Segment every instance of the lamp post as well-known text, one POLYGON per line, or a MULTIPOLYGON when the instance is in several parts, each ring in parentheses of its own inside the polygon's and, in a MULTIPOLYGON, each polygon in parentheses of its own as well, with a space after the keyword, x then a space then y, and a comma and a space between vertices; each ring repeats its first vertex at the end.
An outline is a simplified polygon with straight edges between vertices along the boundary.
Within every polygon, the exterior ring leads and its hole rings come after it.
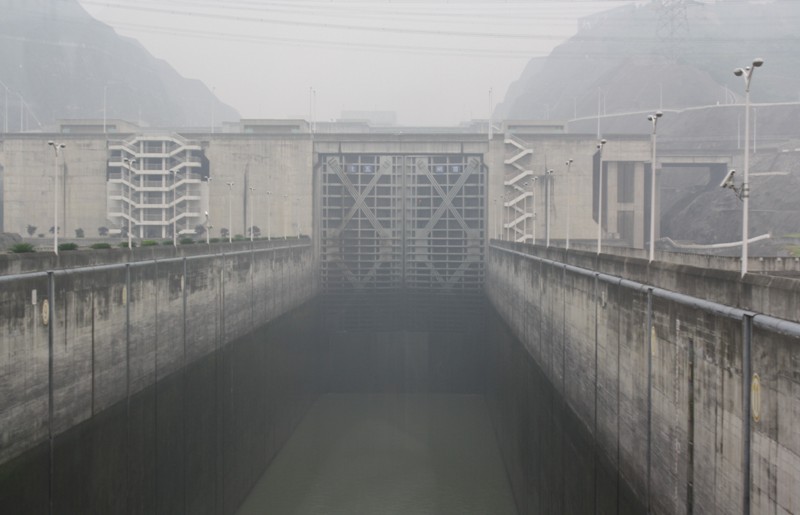
POLYGON ((209 223, 209 215, 208 211, 205 211, 205 228, 206 242, 208 246, 210 243, 210 236, 209 232, 211 228, 211 226, 209 223))
POLYGON ((569 248, 570 234, 570 218, 571 202, 572 188, 571 186, 573 181, 570 180, 570 171, 572 162, 574 160, 570 159, 566 161, 566 166, 567 168, 565 178, 568 188, 567 192, 566 213, 566 220, 565 243, 565 249, 568 250, 569 248))
POLYGON ((129 172, 128 177, 128 228, 127 234, 128 240, 128 249, 132 251, 131 217, 132 219, 131 206, 132 201, 131 186, 131 179, 132 167, 136 160, 137 159, 123 158, 123 162, 127 164, 128 172, 129 172))
MULTIPOLYGON (((497 198, 493 199, 493 209, 492 211, 493 215, 491 216, 496 216, 497 210, 497 198)), ((497 238, 496 226, 495 229, 495 238, 497 238)))
POLYGON ((51 140, 52 141, 48 141, 48 145, 53 147, 55 153, 54 158, 54 224, 53 228, 54 232, 54 241, 53 246, 55 255, 58 255, 58 190, 59 192, 58 183, 58 158, 61 150, 67 146, 62 143, 55 142, 51 140))
POLYGON ((655 221, 656 187, 656 157, 657 125, 658 121, 663 115, 662 111, 658 111, 652 115, 649 115, 647 119, 652 123, 651 148, 652 152, 651 161, 651 170, 650 215, 650 231, 649 254, 649 263, 654 260, 655 221))
POLYGON ((749 121, 750 113, 750 86, 753 73, 756 68, 763 65, 763 59, 758 58, 753 60, 752 65, 745 68, 738 68, 734 71, 734 75, 743 77, 745 84, 745 132, 744 173, 742 188, 743 212, 742 233, 742 255, 741 253, 742 265, 741 274, 743 278, 748 271, 749 215, 749 137, 750 125, 749 121))
POLYGON ((531 186, 532 212, 531 224, 532 226, 532 244, 536 244, 536 205, 535 188, 538 177, 533 177, 531 181, 532 187, 531 186))
POLYGON ((178 170, 172 170, 173 178, 173 242, 173 246, 177 248, 177 178, 178 170))
POLYGON ((545 178, 546 180, 545 188, 546 202, 546 247, 550 247, 550 236, 551 214, 551 192, 552 176, 555 171, 551 169, 546 172, 545 178))
POLYGON ((608 142, 604 139, 601 139, 597 146, 599 157, 599 169, 598 192, 598 214, 597 221, 598 225, 597 240, 597 254, 601 254, 602 236, 602 221, 603 179, 603 160, 602 156, 604 145, 608 142))
POLYGON ((525 181, 522 185, 524 190, 523 203, 523 212, 524 216, 523 221, 523 243, 527 242, 528 230, 528 209, 527 202, 528 196, 528 190, 529 182, 525 181))
POLYGON ((282 208, 283 216, 283 227, 284 239, 288 239, 288 230, 287 225, 288 217, 287 212, 288 194, 283 194, 283 210, 282 208))
POLYGON ((300 221, 299 216, 299 212, 300 198, 298 197, 296 198, 295 199, 295 217, 294 215, 296 226, 297 224, 297 235, 298 239, 300 238, 301 234, 300 221))
POLYGON ((266 198, 267 210, 266 208, 267 214, 266 212, 267 220, 266 218, 267 224, 267 240, 270 241, 271 239, 271 232, 270 209, 270 204, 269 202, 271 194, 271 191, 266 191, 266 198))
POLYGON ((253 187, 248 187, 250 194, 250 240, 252 244, 254 237, 254 212, 253 199, 255 188, 253 187))
POLYGON ((234 182, 230 181, 225 183, 229 187, 228 198, 228 209, 229 213, 228 221, 229 243, 232 243, 232 208, 231 199, 232 187, 234 184, 234 182))

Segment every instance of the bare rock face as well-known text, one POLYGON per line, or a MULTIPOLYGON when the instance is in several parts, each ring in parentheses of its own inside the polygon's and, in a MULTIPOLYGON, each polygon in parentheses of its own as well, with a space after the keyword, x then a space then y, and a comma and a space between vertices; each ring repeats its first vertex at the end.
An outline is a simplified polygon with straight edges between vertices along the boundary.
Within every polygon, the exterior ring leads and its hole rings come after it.
POLYGON ((36 129, 59 119, 102 118, 104 92, 106 96, 106 113, 108 117, 142 122, 151 126, 208 126, 208 111, 214 103, 218 121, 234 121, 239 119, 238 113, 231 107, 218 101, 202 82, 181 77, 169 64, 153 56, 135 40, 119 36, 112 28, 92 18, 76 0, 0 0, 0 78, 9 91, 9 130, 19 131, 21 96, 25 104, 24 130, 36 129))

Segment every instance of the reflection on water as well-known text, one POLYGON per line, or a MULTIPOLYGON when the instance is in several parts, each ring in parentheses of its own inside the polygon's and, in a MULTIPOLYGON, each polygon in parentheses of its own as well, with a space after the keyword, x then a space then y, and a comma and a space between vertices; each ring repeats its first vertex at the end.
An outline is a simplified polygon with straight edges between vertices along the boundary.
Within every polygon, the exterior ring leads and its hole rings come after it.
POLYGON ((483 396, 475 395, 377 394, 328 394, 320 397, 241 507, 238 514, 370 514, 488 514, 499 515, 516 513, 512 497, 483 396))

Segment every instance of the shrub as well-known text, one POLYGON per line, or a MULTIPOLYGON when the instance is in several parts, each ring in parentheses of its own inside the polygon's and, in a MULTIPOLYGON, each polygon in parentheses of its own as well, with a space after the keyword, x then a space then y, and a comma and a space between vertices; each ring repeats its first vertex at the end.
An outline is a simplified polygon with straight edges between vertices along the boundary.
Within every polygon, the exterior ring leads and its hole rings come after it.
POLYGON ((109 232, 109 228, 104 226, 102 226, 98 228, 98 234, 102 237, 103 237, 107 236, 109 232))
POLYGON ((29 236, 33 236, 33 235, 36 231, 37 227, 29 224, 26 229, 29 236))
POLYGON ((76 243, 68 242, 66 243, 62 243, 58 245, 58 250, 61 251, 69 251, 76 250, 78 249, 78 245, 76 243))
POLYGON ((165 240, 160 243, 164 246, 166 246, 173 245, 173 241, 171 240, 165 240))
MULTIPOLYGON (((123 248, 128 248, 128 243, 127 241, 123 241, 118 244, 118 247, 123 248)), ((136 243, 134 242, 132 242, 132 248, 134 248, 136 247, 136 243)))
POLYGON ((110 249, 111 247, 110 243, 106 243, 102 242, 104 243, 96 243, 91 245, 90 248, 93 249, 110 249))
POLYGON ((8 250, 13 253, 28 253, 35 252, 33 245, 28 243, 19 243, 12 245, 8 250))
POLYGON ((195 242, 192 238, 184 237, 179 240, 180 245, 194 244, 195 242))
POLYGON ((245 240, 245 238, 244 236, 240 234, 235 234, 233 238, 234 241, 241 241, 245 240))
POLYGON ((142 240, 141 243, 141 247, 157 246, 158 244, 158 242, 154 240, 142 240))
POLYGON ((219 243, 221 241, 220 238, 210 238, 209 241, 209 243, 219 243))
POLYGON ((76 229, 75 230, 76 238, 84 238, 85 234, 84 230, 82 228, 78 228, 76 229))

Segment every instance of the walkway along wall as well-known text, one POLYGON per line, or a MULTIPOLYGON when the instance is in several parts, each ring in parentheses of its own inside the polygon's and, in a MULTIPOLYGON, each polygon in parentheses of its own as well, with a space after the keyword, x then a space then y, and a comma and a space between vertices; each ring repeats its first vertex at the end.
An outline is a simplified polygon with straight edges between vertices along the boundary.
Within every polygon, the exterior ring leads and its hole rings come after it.
POLYGON ((502 243, 494 241, 488 255, 486 290, 491 302, 595 440, 597 447, 652 513, 797 513, 800 509, 800 329, 797 319, 800 296, 800 280, 750 275, 742 282, 738 274, 656 263, 637 259, 502 243), (677 294, 667 286, 692 295, 677 294))
MULTIPOLYGON (((305 304, 319 292, 318 267, 308 240, 247 246, 215 246, 203 254, 0 276, 0 501, 13 500, 30 509, 24 489, 38 492, 41 480, 51 485, 41 501, 59 512, 98 512, 229 513, 237 503, 230 501, 216 509, 222 495, 213 496, 213 482, 189 489, 194 455, 188 450, 196 432, 231 436, 231 425, 215 430, 218 408, 205 408, 215 403, 214 387, 202 394, 199 390, 215 381, 240 394, 267 375, 280 396, 288 392, 282 382, 293 368, 292 348, 267 348, 268 338, 254 339, 251 332, 305 304), (153 498, 136 510, 142 485, 132 484, 134 476, 147 483, 161 462, 130 465, 136 456, 135 436, 162 452, 171 452, 182 467, 172 474, 182 482, 175 494, 161 494, 162 484, 153 485, 153 498), (141 424, 122 430, 122 437, 92 430, 96 419, 110 416, 122 424, 141 424), (71 473, 52 464, 84 460, 82 470, 92 472, 83 479, 56 476, 71 473), (89 447, 70 446, 70 440, 86 440, 90 434, 96 443, 121 437, 122 445, 89 447), (111 453, 129 455, 115 484, 100 485, 116 472, 111 453), (28 451, 51 456, 38 465, 16 464, 28 451), (259 370, 247 363, 277 362, 280 357, 279 370, 259 370), (204 499, 205 494, 213 497, 200 511, 190 509, 192 498, 204 499), (16 477, 21 469, 31 483, 22 485, 16 477), (169 419, 183 429, 177 432, 165 425, 169 419), (72 483, 78 493, 58 492, 72 483), (248 352, 229 348, 234 341, 248 352), (53 507, 54 498, 70 501, 53 507), (97 493, 101 498, 74 499, 97 493), (153 442, 145 441, 154 430, 153 442), (152 417, 164 417, 155 424, 152 417)), ((252 398, 227 399, 221 405, 232 425, 249 425, 248 412, 264 409, 252 398)), ((217 458, 209 475, 234 476, 242 472, 217 458)), ((257 476, 225 488, 230 498, 243 495, 257 476)), ((276 436, 262 428, 243 428, 243 433, 270 439, 276 436)), ((238 454, 255 455, 256 444, 238 454)), ((273 327, 269 335, 290 334, 273 327)), ((279 432, 288 438, 289 431, 284 426, 279 432)), ((292 342, 284 335, 280 344, 292 342)), ((195 463, 198 470, 209 463, 195 463)))

